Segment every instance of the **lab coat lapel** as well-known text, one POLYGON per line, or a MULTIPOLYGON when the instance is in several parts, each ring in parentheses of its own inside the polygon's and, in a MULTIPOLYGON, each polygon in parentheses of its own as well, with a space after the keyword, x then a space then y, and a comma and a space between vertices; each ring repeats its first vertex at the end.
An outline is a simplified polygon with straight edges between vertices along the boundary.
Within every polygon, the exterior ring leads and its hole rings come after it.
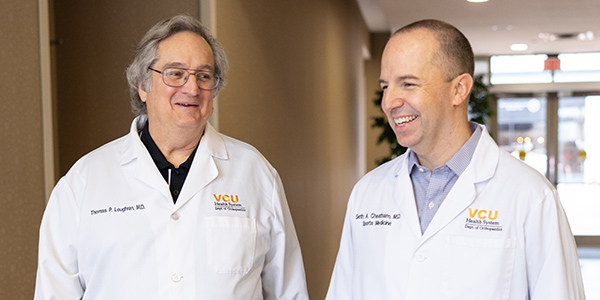
POLYGON ((478 193, 482 190, 489 179, 492 178, 497 166, 499 157, 499 149, 483 125, 483 130, 481 137, 468 167, 458 179, 454 186, 443 202, 430 224, 424 233, 421 244, 434 235, 455 219, 475 201, 478 193))
POLYGON ((416 237, 421 237, 421 232, 419 219, 411 181, 406 164, 406 155, 402 155, 398 160, 399 167, 396 173, 393 187, 393 197, 397 202, 402 217, 407 225, 416 237))
POLYGON ((160 173, 150 155, 146 150, 142 143, 141 145, 144 151, 139 151, 140 153, 136 162, 135 178, 140 181, 158 191, 168 200, 172 203, 172 199, 167 182, 165 180, 160 173))
POLYGON ((121 165, 124 165, 128 163, 135 163, 135 178, 143 183, 159 192, 167 199, 172 199, 166 182, 160 173, 146 148, 143 144, 139 136, 138 132, 147 121, 147 116, 138 116, 132 123, 129 135, 125 138, 129 139, 124 144, 121 155, 121 165))
POLYGON ((460 214, 472 204, 476 196, 473 176, 472 172, 465 171, 458 179, 454 186, 446 197, 429 225, 423 234, 422 242, 425 241, 451 222, 460 214))
POLYGON ((201 190, 204 188, 218 176, 219 172, 214 159, 229 159, 224 141, 221 135, 207 122, 205 132, 199 144, 189 172, 177 202, 177 206, 182 206, 201 190))

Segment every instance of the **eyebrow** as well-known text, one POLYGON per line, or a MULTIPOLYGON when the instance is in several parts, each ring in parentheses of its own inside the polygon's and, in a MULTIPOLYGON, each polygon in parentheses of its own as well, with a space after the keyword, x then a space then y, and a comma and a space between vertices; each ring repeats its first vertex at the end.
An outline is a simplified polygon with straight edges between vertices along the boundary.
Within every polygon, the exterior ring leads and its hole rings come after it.
POLYGON ((186 68, 186 67, 183 63, 177 62, 172 62, 164 65, 164 68, 171 67, 177 67, 191 70, 196 71, 202 71, 207 70, 214 71, 214 67, 211 65, 206 65, 208 64, 201 65, 197 68, 186 68))
MULTIPOLYGON (((404 75, 395 78, 395 81, 414 80, 418 80, 420 79, 416 76, 412 75, 404 75)), ((383 79, 379 79, 378 82, 380 84, 388 83, 387 81, 383 79)))
POLYGON ((419 80, 419 77, 418 77, 414 75, 406 75, 398 77, 397 76, 396 80, 405 80, 410 79, 415 80, 419 80))

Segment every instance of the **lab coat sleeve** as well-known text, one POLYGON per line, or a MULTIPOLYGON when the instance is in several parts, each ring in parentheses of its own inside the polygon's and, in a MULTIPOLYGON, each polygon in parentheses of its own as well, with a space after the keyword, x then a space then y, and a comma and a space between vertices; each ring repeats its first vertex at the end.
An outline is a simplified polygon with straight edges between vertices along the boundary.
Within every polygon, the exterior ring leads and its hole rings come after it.
POLYGON ((276 299, 294 299, 303 300, 308 298, 303 262, 300 247, 284 192, 283 186, 279 175, 275 172, 271 201, 272 199, 271 208, 273 212, 273 220, 270 249, 266 255, 262 276, 263 294, 265 300, 276 299))
POLYGON ((585 299, 579 261, 575 243, 564 211, 560 203, 557 192, 553 189, 528 216, 525 227, 526 248, 529 289, 530 300, 562 300, 566 299, 573 300, 585 299))
POLYGON ((78 273, 78 267, 76 241, 79 211, 72 190, 63 177, 59 182, 52 193, 44 213, 40 229, 37 276, 34 300, 42 300, 58 299, 62 300, 81 299, 84 292, 78 273))
POLYGON ((334 268, 328 291, 326 296, 326 300, 350 300, 354 298, 353 293, 353 285, 352 283, 354 270, 353 267, 353 242, 351 222, 351 216, 353 211, 351 207, 354 194, 353 193, 348 204, 343 227, 339 249, 334 268))

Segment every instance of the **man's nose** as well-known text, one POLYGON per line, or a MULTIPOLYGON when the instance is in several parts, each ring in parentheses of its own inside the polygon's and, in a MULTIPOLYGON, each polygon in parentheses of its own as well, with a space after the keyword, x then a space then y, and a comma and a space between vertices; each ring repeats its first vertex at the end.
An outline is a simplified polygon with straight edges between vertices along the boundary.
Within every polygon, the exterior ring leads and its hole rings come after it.
POLYGON ((197 79, 196 74, 189 73, 187 82, 182 86, 182 90, 185 92, 189 94, 196 95, 198 94, 200 89, 198 83, 197 79))

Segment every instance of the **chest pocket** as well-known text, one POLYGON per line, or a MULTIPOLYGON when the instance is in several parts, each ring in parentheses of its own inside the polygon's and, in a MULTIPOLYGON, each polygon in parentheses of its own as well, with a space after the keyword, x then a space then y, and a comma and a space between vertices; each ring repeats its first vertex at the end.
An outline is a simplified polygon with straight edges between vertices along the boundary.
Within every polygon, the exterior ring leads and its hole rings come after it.
POLYGON ((207 254, 208 264, 216 273, 223 274, 245 274, 249 272, 253 265, 257 235, 256 224, 256 220, 251 218, 220 216, 213 216, 205 218, 205 223, 207 231, 207 254))
POLYGON ((447 258, 445 259, 442 277, 442 292, 446 299, 475 300, 485 299, 490 300, 508 300, 514 265, 516 239, 485 238, 458 236, 450 236, 448 239, 447 258))

